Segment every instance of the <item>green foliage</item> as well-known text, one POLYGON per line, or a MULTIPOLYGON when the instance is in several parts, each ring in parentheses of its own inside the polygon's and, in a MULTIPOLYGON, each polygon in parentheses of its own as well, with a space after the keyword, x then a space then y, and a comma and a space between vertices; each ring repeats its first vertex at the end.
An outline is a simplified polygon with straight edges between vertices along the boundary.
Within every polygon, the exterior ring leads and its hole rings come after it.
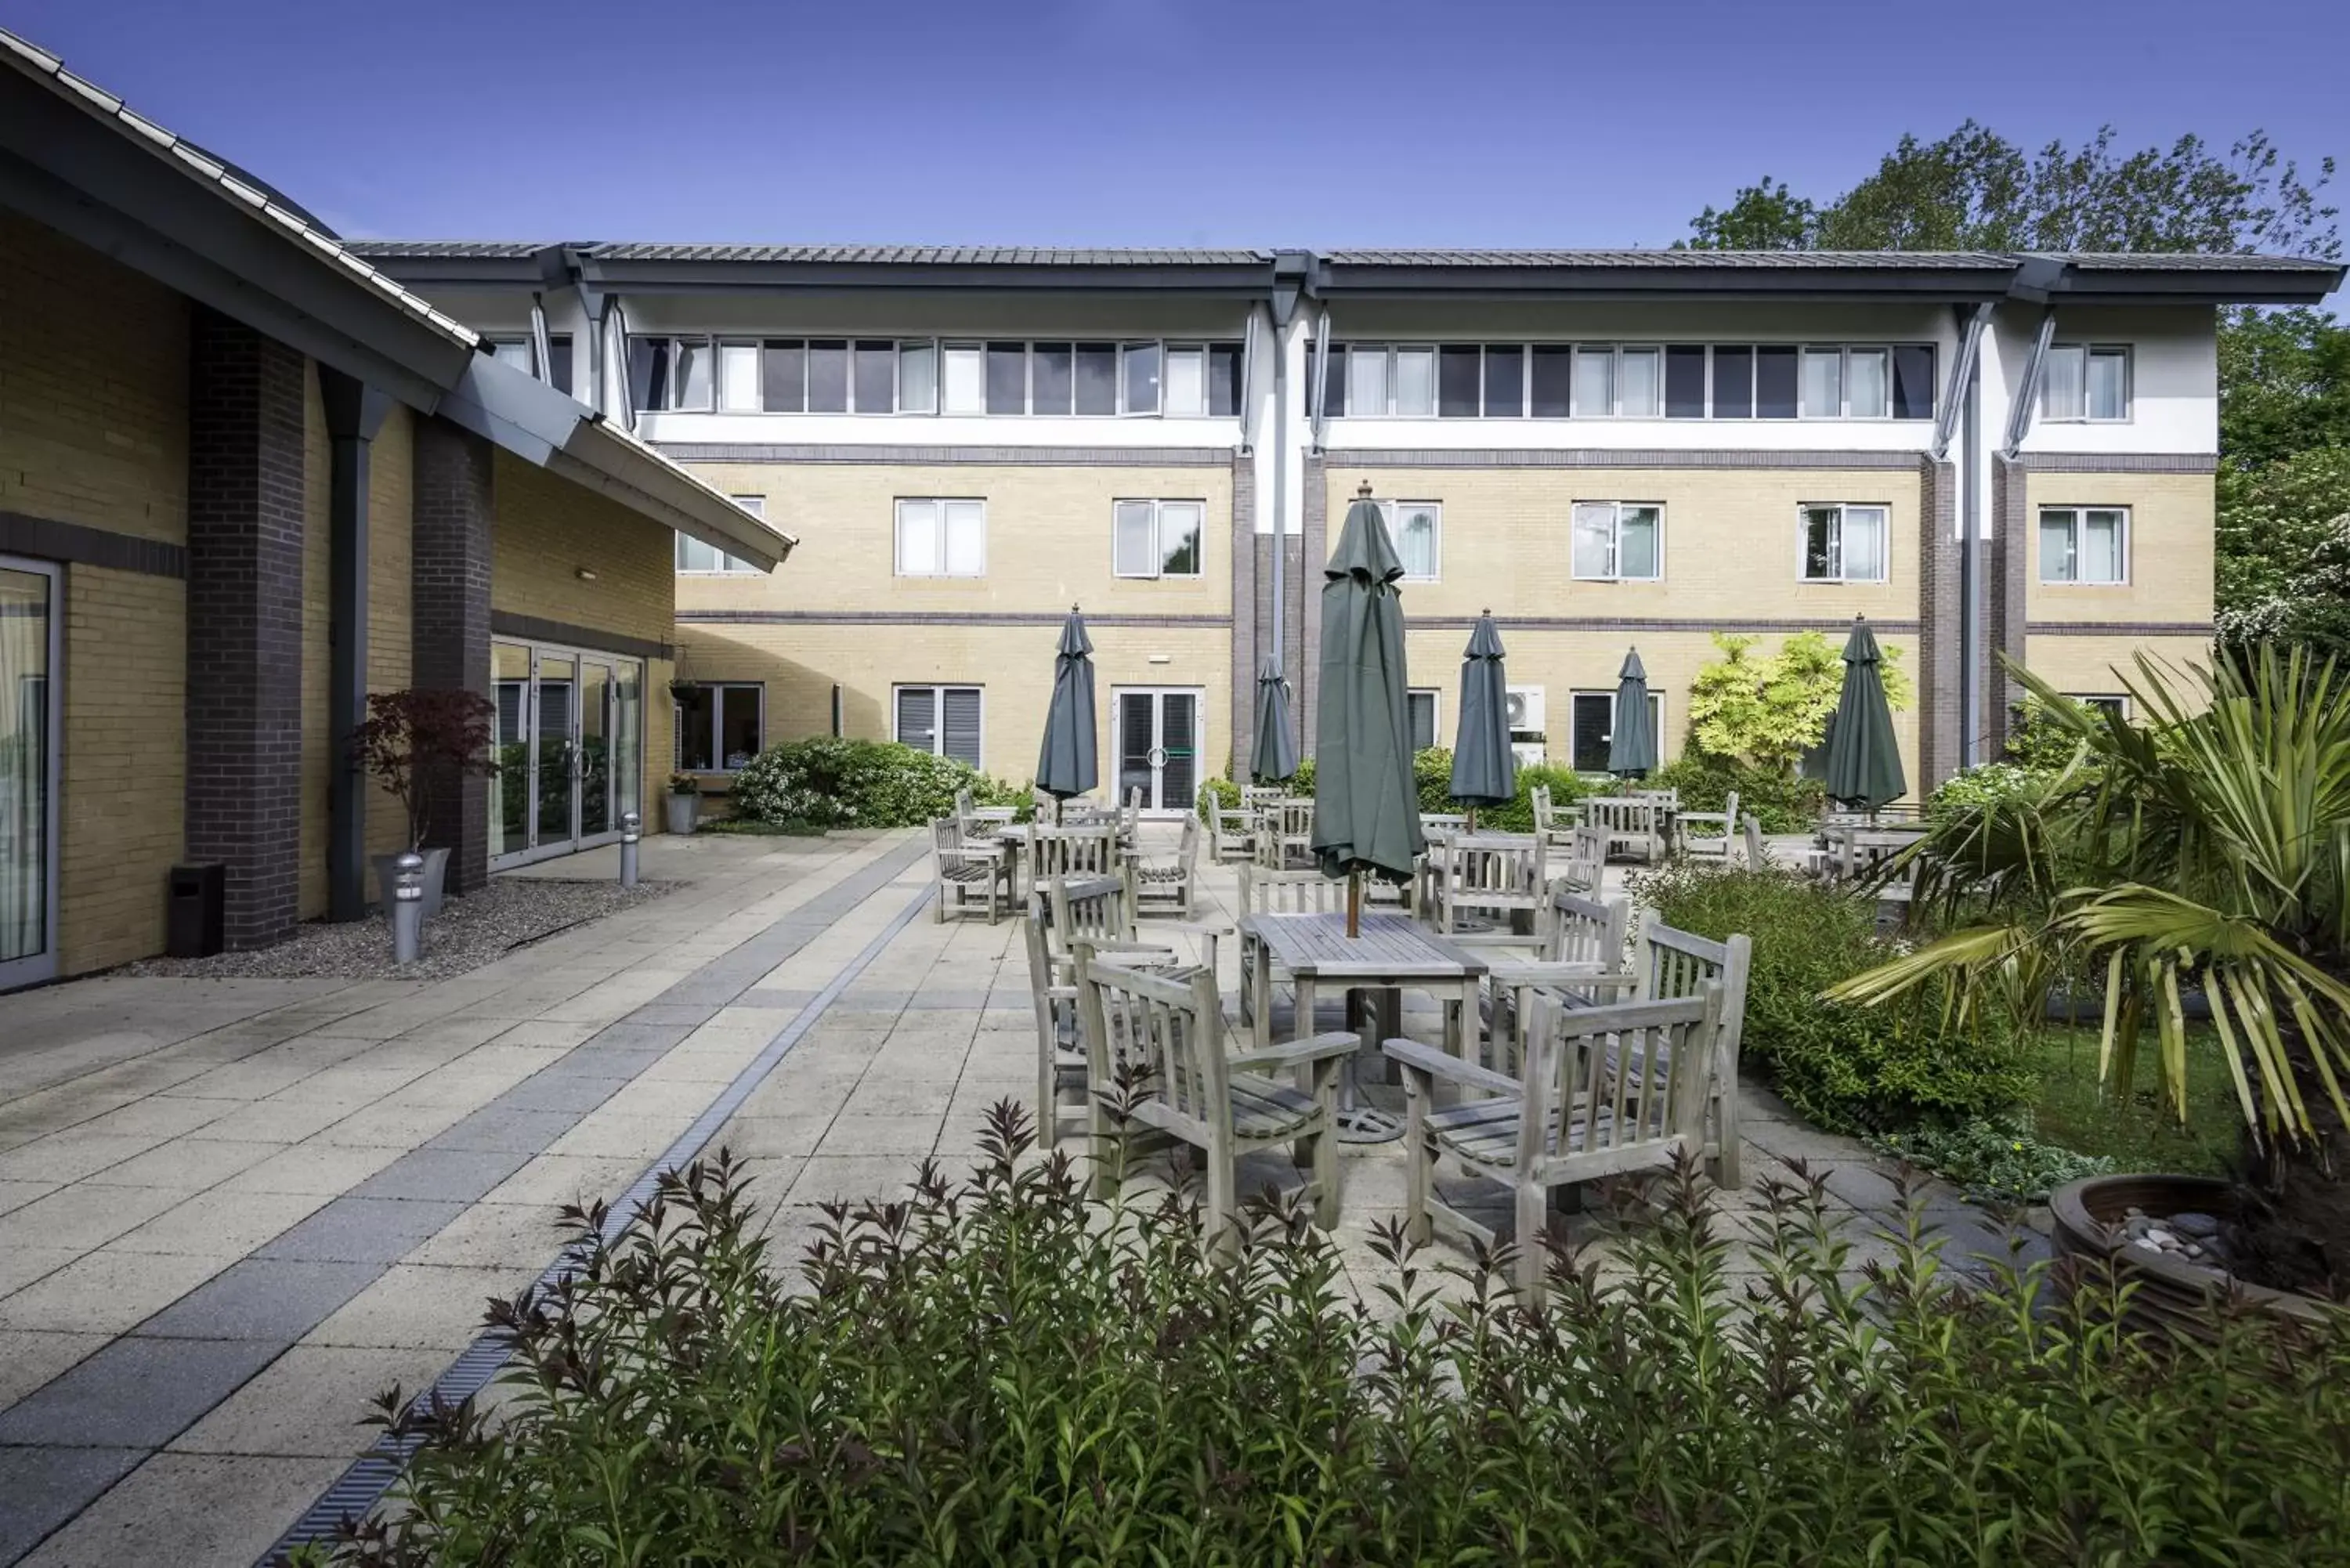
POLYGON ((1199 815, 1203 822, 1211 820, 1211 815, 1215 809, 1236 810, 1241 803, 1241 787, 1234 782, 1217 776, 1204 781, 1201 786, 1195 805, 1199 815))
POLYGON ((1752 939, 1752 952, 1742 1053, 1743 1060, 1763 1068, 1792 1106, 1814 1125, 1847 1133, 1903 1130, 1930 1119, 1988 1116, 2024 1101, 2033 1089, 2029 1038, 2010 1018, 1986 1013, 1963 1029, 1950 1026, 1938 997, 1918 997, 1904 1007, 1882 1011, 1825 1000, 1820 993, 1898 955, 1898 948, 1877 933, 1875 897, 1848 895, 1777 866, 1759 869, 1679 861, 1632 880, 1631 891, 1666 923, 1716 940, 1742 932, 1752 939))
POLYGON ((1928 821, 1937 824, 1953 821, 1964 815, 2035 800, 2047 784, 2049 774, 2014 763, 1985 763, 1951 776, 1934 791, 1926 804, 1928 821))
MULTIPOLYGON (((2230 469, 2249 474, 2314 450, 2350 448, 2350 329, 2314 308, 2271 310, 2237 309, 2223 313, 2218 340, 2220 394, 2220 449, 2230 469)), ((2227 526, 2229 498, 2225 477, 2221 483, 2221 526, 2227 526)), ((2228 605, 2223 574, 2222 606, 2228 605)))
POLYGON ((470 1405, 405 1412, 394 1389, 380 1419, 417 1450, 384 1515, 344 1527, 335 1556, 354 1568, 610 1568, 631 1563, 1025 1564, 1574 1564, 2220 1563, 2264 1568, 2339 1562, 2349 1521, 2350 1431, 2337 1393, 2350 1376, 2350 1333, 2216 1317, 2217 1345, 2176 1347, 2115 1328, 2109 1280, 2061 1293, 2046 1271, 1998 1270, 1984 1291, 1954 1290, 1914 1211, 1870 1278, 1857 1277, 1822 1182, 1773 1184, 1743 1235, 1758 1273, 1731 1275, 1729 1231, 1688 1167, 1611 1219, 1610 1262, 1561 1255, 1538 1314, 1479 1283, 1440 1302, 1434 1266, 1384 1221, 1371 1242, 1388 1272, 1357 1300, 1332 1245, 1294 1202, 1253 1201, 1235 1246, 1203 1248, 1198 1202, 1174 1194, 1104 1214, 1066 1153, 1028 1160, 1023 1112, 993 1112, 973 1174, 954 1185, 933 1164, 906 1202, 828 1207, 794 1282, 774 1272, 737 1166, 725 1158, 663 1176, 651 1210, 606 1242, 600 1210, 567 1212, 580 1266, 566 1283, 493 1309, 515 1347, 496 1419, 470 1405))
POLYGON ((1993 1118, 1972 1117, 1950 1125, 1928 1125, 1904 1132, 1872 1136, 1867 1141, 1874 1149, 1929 1171, 1962 1189, 1970 1199, 1986 1203, 2043 1202, 2054 1188, 2087 1177, 2112 1171, 2113 1160, 2082 1154, 2038 1137, 2028 1116, 2009 1116, 1993 1118))
MULTIPOLYGON (((1699 748, 1713 756, 1734 759, 1765 771, 1790 772, 1802 754, 1820 744, 1837 703, 1845 672, 1840 648, 1818 631, 1807 631, 1786 636, 1776 653, 1757 658, 1752 652, 1760 638, 1715 633, 1712 638, 1722 657, 1701 666, 1691 680, 1689 701, 1693 739, 1699 748)), ((1885 645, 1880 670, 1889 707, 1897 712, 1908 706, 1911 687, 1899 664, 1899 645, 1885 645)))
POLYGON ((774 824, 803 824, 817 827, 885 828, 918 826, 952 813, 958 790, 970 789, 977 805, 1030 805, 1028 790, 996 782, 961 762, 892 742, 817 737, 769 747, 733 776, 733 799, 737 815, 774 824))
MULTIPOLYGON (((2350 444, 2313 449, 2251 468, 2224 465, 2217 480, 2217 593, 2219 636, 2222 645, 2238 651, 2267 640, 2302 644, 2318 657, 2350 653, 2350 444)), ((2349 444, 2350 430, 2333 433, 2349 444)))
MULTIPOLYGON (((1520 766, 1516 773, 1514 799, 1507 805, 1479 807, 1479 826, 1504 832, 1532 832, 1534 825, 1530 791, 1537 785, 1549 785, 1555 804, 1563 805, 1590 793, 1592 786, 1570 770, 1545 765, 1520 766)), ((1414 785, 1421 812, 1454 815, 1465 808, 1449 796, 1453 753, 1446 747, 1430 747, 1413 753, 1414 785)), ((1212 799, 1228 809, 1239 806, 1240 786, 1219 776, 1202 784, 1197 805, 1204 820, 1212 799)), ((1310 758, 1301 763, 1300 773, 1287 786, 1295 795, 1311 795, 1314 786, 1313 763, 1310 758)))
MULTIPOLYGON (((1677 790, 1682 807, 1694 811, 1724 811, 1729 793, 1738 792, 1741 815, 1753 814, 1765 833, 1780 834, 1809 831, 1819 824, 1826 805, 1824 784, 1783 768, 1771 769, 1691 751, 1650 775, 1649 786, 1677 790)), ((1733 836, 1741 829, 1732 824, 1733 836)))

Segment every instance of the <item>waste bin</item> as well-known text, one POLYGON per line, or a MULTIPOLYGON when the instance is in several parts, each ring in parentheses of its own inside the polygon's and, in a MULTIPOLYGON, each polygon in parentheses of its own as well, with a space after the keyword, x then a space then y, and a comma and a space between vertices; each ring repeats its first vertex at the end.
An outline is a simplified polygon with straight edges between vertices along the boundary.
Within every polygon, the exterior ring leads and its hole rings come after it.
POLYGON ((169 874, 166 953, 174 958, 203 958, 222 952, 224 945, 225 867, 216 864, 174 866, 169 874))

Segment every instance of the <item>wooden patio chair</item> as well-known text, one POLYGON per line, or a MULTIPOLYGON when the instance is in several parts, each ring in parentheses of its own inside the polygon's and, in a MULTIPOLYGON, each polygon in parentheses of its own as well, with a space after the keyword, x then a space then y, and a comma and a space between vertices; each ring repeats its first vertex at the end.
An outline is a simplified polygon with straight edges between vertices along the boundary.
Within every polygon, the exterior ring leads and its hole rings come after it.
POLYGON ((1555 881, 1564 880, 1572 890, 1597 896, 1603 886, 1609 838, 1605 828, 1577 826, 1565 830, 1566 846, 1563 859, 1554 865, 1555 881))
POLYGON ((1407 1224, 1412 1239, 1425 1242, 1437 1222, 1492 1245, 1495 1233, 1440 1199, 1433 1180, 1439 1158, 1450 1157, 1468 1171, 1512 1189, 1516 1218, 1514 1285, 1523 1302, 1538 1300, 1544 1271, 1544 1232, 1554 1190, 1596 1179, 1665 1167, 1702 1147, 1713 1054, 1700 1044, 1717 1030, 1719 998, 1711 987, 1690 999, 1575 1009, 1543 995, 1533 999, 1520 1071, 1506 1075, 1470 1064, 1405 1038, 1386 1041, 1382 1050, 1403 1069, 1407 1099, 1407 1224), (1438 1083, 1483 1094, 1440 1107, 1434 1098, 1438 1083), (1633 1071, 1613 1071, 1610 1059, 1634 1064, 1633 1071))
POLYGON ((1679 812, 1675 819, 1675 830, 1679 837, 1680 852, 1690 857, 1729 862, 1732 841, 1739 824, 1740 794, 1734 790, 1727 793, 1723 812, 1679 812))
POLYGON ((1097 824, 1055 826, 1033 823, 1028 831, 1028 871, 1031 889, 1045 886, 1056 879, 1113 875, 1122 863, 1115 824, 1097 824))
MULTIPOLYGON (((1131 1110, 1133 1122, 1201 1149, 1206 1179, 1206 1229, 1212 1246, 1227 1244, 1237 1210, 1238 1159, 1253 1148, 1288 1144, 1295 1164, 1309 1170, 1315 1224, 1327 1231, 1338 1218, 1339 1187, 1335 1129, 1340 1063, 1358 1048, 1358 1035, 1335 1032, 1256 1051, 1230 1051, 1212 972, 1201 968, 1157 975, 1087 950, 1080 955, 1078 983, 1093 1099, 1090 1123, 1098 1150, 1117 1133, 1101 1092, 1119 1081, 1121 1068, 1138 1075, 1143 1096, 1131 1110)), ((1107 1199, 1113 1172, 1105 1160, 1096 1167, 1096 1195, 1107 1199)))
POLYGON ((946 816, 931 823, 936 885, 934 924, 946 920, 951 899, 959 915, 974 896, 984 898, 990 925, 995 924, 999 917, 998 894, 1000 889, 1003 913, 1014 909, 1012 859, 995 846, 970 842, 958 820, 946 816))
POLYGON ((1134 864, 1139 914, 1169 913, 1187 920, 1194 914, 1201 822, 1196 815, 1184 818, 1173 858, 1167 860, 1139 859, 1134 864))
POLYGON ((1742 818, 1743 831, 1748 869, 1761 869, 1769 864, 1769 857, 1759 818, 1754 814, 1747 813, 1742 818))
POLYGON ((1461 928, 1464 909, 1501 914, 1506 920, 1521 912, 1534 921, 1548 898, 1547 842, 1541 835, 1474 835, 1431 843, 1428 854, 1434 869, 1432 924, 1438 931, 1450 934, 1461 928))
MULTIPOLYGON (((1324 877, 1315 869, 1275 869, 1251 863, 1241 867, 1238 895, 1239 912, 1243 917, 1263 913, 1327 913, 1344 909, 1345 884, 1324 877)), ((1256 955, 1252 945, 1243 943, 1240 949, 1239 1019, 1245 1026, 1254 1023, 1256 955)))
POLYGON ((1039 1147, 1050 1151, 1061 1136, 1065 1108, 1062 1096, 1072 1089, 1082 1093, 1087 1084, 1087 1064, 1073 965, 1056 962, 1053 949, 1053 917, 1048 892, 1041 890, 1032 893, 1023 918, 1037 1033, 1038 1068, 1036 1126, 1039 1147))
POLYGON ((1006 806, 977 806, 971 790, 963 788, 955 792, 954 809, 956 817, 970 835, 973 824, 989 825, 982 832, 992 832, 1014 821, 1017 815, 1016 808, 1006 806))
POLYGON ((1211 858, 1214 864, 1236 864, 1247 861, 1253 854, 1251 822, 1252 815, 1245 806, 1227 807, 1219 799, 1209 797, 1206 811, 1211 858))
POLYGON ((1738 1128, 1738 1076, 1744 1012, 1752 958, 1752 938, 1737 933, 1720 942, 1652 920, 1643 925, 1633 963, 1640 1001, 1656 1002, 1686 999, 1710 989, 1718 1006, 1713 1038, 1711 1078, 1703 1151, 1715 1181, 1725 1189, 1742 1186, 1740 1135, 1738 1128))
POLYGON ((1630 795, 1587 797, 1583 803, 1586 823, 1606 833, 1608 857, 1627 857, 1652 864, 1659 857, 1658 812, 1655 801, 1630 795))
POLYGON ((1313 798, 1284 796, 1270 813, 1283 847, 1284 867, 1292 868, 1310 865, 1312 860, 1311 842, 1315 813, 1313 798))
POLYGON ((1451 940, 1476 951, 1489 961, 1487 1006, 1492 1066, 1507 1071, 1522 1053, 1523 1026, 1532 995, 1539 991, 1564 997, 1577 1005, 1595 1005, 1628 997, 1638 981, 1626 951, 1631 915, 1628 898, 1601 900, 1554 882, 1544 918, 1534 940, 1457 937, 1451 940))

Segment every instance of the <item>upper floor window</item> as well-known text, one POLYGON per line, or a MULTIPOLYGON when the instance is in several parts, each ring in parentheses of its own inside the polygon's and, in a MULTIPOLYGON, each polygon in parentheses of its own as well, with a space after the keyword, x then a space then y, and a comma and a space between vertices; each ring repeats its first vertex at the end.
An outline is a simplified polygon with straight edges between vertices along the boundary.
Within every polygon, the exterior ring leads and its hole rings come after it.
POLYGON ((1406 581, 1438 581, 1440 566, 1440 504, 1435 502, 1382 500, 1378 504, 1403 566, 1406 581))
POLYGON ((1801 508, 1803 535, 1802 578, 1813 582, 1877 583, 1887 580, 1887 508, 1880 505, 1835 504, 1806 504, 1801 508))
POLYGON ((2127 582, 2128 513, 2125 508, 2043 507, 2040 511, 2040 581, 2048 584, 2119 585, 2127 582))
POLYGON ((1578 502, 1574 504, 1572 524, 1572 576, 1580 580, 1653 581, 1662 578, 1661 505, 1616 502, 1578 502))
POLYGON ((1334 346, 1319 374, 1324 413, 1329 416, 1578 419, 1931 419, 1933 411, 1935 349, 1931 344, 1877 345, 1536 344, 1430 345, 1352 343, 1334 346))
POLYGON ((632 406, 639 410, 864 414, 1236 416, 1242 397, 1242 351, 1239 343, 1136 341, 1098 343, 879 338, 716 339, 698 336, 631 337, 628 362, 632 406))
MULTIPOLYGON (((705 542, 680 534, 675 536, 675 570, 681 574, 759 574, 756 566, 705 542)), ((761 494, 734 494, 728 497, 739 507, 755 516, 764 517, 764 496, 761 494)))
POLYGON ((1132 578, 1195 577, 1201 576, 1205 503, 1195 501, 1119 500, 1114 504, 1114 575, 1132 578))
POLYGON ((898 686, 893 692, 895 738, 899 743, 925 752, 962 761, 975 768, 983 766, 983 689, 976 686, 898 686))
POLYGON ((540 367, 532 338, 526 336, 493 337, 486 339, 494 357, 500 361, 542 379, 568 395, 572 394, 572 338, 568 333, 548 335, 547 364, 540 367))
POLYGON ((2131 393, 2130 350, 2126 347, 2074 344, 2052 344, 2043 365, 2043 417, 2052 421, 2122 421, 2130 419, 2131 393))
POLYGON ((896 574, 901 576, 984 576, 986 567, 986 512, 983 499, 901 498, 896 504, 896 574))

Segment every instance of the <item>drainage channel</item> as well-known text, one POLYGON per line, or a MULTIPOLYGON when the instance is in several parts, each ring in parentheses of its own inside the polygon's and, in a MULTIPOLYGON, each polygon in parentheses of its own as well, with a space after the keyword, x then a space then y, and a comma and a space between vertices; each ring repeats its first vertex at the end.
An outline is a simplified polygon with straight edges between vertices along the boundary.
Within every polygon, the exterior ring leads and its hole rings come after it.
MULTIPOLYGON (((690 1164, 838 998, 931 903, 936 894, 926 886, 785 1024, 681 1136, 612 1203, 602 1235, 614 1241, 651 1200, 661 1175, 690 1164)), ((348 1467, 256 1563, 256 1568, 277 1568, 297 1546, 330 1542, 343 1519, 362 1517, 379 1503, 398 1479, 419 1442, 387 1435, 348 1467)), ((436 1398, 453 1404, 482 1393, 510 1356, 501 1334, 485 1330, 410 1405, 412 1411, 429 1407, 436 1398)), ((580 1248, 567 1248, 538 1278, 538 1289, 550 1290, 576 1272, 583 1260, 580 1248)))

